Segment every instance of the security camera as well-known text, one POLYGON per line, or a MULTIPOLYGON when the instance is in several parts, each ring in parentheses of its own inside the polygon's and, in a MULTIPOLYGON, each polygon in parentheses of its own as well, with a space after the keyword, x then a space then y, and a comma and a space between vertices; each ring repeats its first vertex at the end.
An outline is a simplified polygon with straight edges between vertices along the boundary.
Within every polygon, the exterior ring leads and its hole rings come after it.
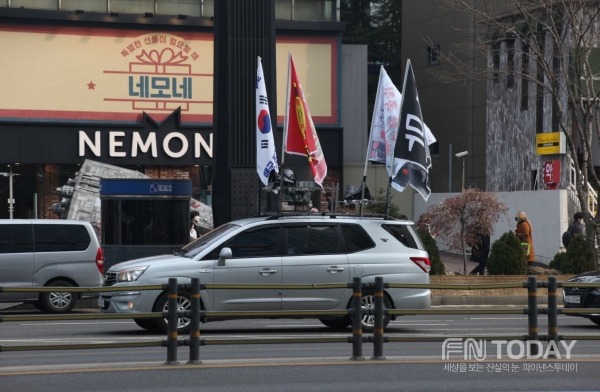
POLYGON ((463 157, 467 155, 468 153, 468 151, 462 151, 464 152, 456 153, 455 156, 458 157, 463 157))

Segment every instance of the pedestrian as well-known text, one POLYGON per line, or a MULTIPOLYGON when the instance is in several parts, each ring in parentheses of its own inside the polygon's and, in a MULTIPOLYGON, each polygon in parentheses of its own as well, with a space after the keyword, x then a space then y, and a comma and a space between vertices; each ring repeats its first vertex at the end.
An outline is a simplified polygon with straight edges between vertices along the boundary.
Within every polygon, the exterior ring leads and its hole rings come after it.
POLYGON ((581 235, 581 236, 585 237, 585 226, 583 213, 579 212, 578 212, 574 214, 574 222, 570 225, 569 230, 573 236, 577 234, 581 235))
POLYGON ((535 260, 534 246, 532 236, 532 226, 526 215, 524 211, 519 211, 515 219, 517 223, 515 234, 522 244, 526 257, 527 262, 530 263, 535 260))
POLYGON ((198 233, 195 226, 200 221, 199 212, 194 210, 193 209, 190 213, 190 242, 198 238, 198 233))
POLYGON ((490 235, 479 235, 477 241, 473 246, 471 252, 470 261, 474 261, 480 264, 472 270, 468 275, 485 275, 485 270, 488 257, 490 250, 490 235))
POLYGON ((569 245, 574 235, 580 235, 585 238, 585 225, 582 212, 576 212, 573 217, 573 223, 569 226, 568 230, 563 233, 562 238, 562 243, 566 250, 569 245))

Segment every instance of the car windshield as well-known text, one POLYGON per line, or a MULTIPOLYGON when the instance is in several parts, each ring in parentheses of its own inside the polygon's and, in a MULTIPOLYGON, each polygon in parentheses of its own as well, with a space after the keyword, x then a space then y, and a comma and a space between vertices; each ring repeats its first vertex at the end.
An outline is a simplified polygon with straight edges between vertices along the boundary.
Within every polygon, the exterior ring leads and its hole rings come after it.
POLYGON ((232 231, 237 229, 241 226, 234 224, 228 223, 218 227, 198 238, 181 249, 182 256, 189 258, 192 258, 196 255, 202 251, 210 244, 218 240, 232 231))

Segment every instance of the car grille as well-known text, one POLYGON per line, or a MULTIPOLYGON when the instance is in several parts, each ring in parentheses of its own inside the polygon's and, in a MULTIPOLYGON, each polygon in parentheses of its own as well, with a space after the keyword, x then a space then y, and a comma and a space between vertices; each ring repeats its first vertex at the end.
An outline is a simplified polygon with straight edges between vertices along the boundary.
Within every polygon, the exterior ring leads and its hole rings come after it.
POLYGON ((115 284, 117 280, 117 273, 108 271, 110 272, 107 272, 103 282, 103 286, 111 286, 115 284))
POLYGON ((588 294, 589 288, 580 288, 572 287, 568 287, 563 289, 565 293, 565 295, 570 295, 585 296, 588 294))
POLYGON ((586 288, 566 287, 568 288, 564 288, 563 287, 564 295, 569 296, 576 296, 580 297, 580 302, 577 304, 569 303, 571 304, 565 304, 565 306, 572 307, 585 307, 586 302, 586 298, 588 295, 589 290, 590 289, 586 288))

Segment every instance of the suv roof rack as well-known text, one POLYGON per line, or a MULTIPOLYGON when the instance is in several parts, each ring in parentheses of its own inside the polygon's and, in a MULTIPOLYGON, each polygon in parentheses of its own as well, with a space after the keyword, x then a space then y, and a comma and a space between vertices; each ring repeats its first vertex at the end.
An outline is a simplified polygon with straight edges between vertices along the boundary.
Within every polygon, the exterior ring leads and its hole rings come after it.
POLYGON ((330 219, 343 218, 379 218, 385 220, 400 220, 384 214, 363 214, 362 216, 359 214, 348 214, 319 212, 297 211, 292 212, 280 212, 264 213, 255 217, 267 217, 267 220, 277 220, 284 217, 329 217, 330 219))

